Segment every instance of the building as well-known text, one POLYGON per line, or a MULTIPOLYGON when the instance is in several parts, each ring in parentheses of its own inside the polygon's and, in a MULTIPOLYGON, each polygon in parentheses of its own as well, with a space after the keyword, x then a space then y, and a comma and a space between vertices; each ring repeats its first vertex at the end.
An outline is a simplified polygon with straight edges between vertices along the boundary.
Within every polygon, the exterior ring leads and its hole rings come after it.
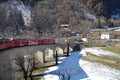
POLYGON ((110 34, 107 32, 102 32, 101 35, 101 39, 108 40, 110 39, 110 34))

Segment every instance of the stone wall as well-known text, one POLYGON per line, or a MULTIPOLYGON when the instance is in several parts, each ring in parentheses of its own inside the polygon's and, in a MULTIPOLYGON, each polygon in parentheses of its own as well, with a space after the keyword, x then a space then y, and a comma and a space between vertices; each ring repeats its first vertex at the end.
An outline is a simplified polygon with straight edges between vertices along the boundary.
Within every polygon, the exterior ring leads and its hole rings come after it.
POLYGON ((12 66, 11 62, 12 64, 12 60, 10 55, 2 55, 1 57, 0 55, 1 60, 0 58, 0 72, 1 78, 0 76, 1 79, 0 80, 14 80, 14 74, 12 66))

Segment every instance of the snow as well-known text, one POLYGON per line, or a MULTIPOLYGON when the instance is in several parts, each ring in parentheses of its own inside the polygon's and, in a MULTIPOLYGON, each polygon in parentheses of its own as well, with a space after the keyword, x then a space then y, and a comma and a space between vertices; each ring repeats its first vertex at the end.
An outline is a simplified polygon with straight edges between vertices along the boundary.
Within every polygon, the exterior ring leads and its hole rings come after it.
POLYGON ((96 21, 97 20, 96 16, 91 14, 87 12, 85 12, 84 15, 86 19, 88 19, 96 21))
POLYGON ((81 54, 86 55, 86 52, 91 52, 89 53, 94 54, 98 56, 105 55, 109 55, 113 56, 118 57, 120 58, 120 56, 112 52, 100 49, 99 47, 94 47, 92 48, 86 48, 81 51, 81 54))
POLYGON ((120 76, 118 75, 120 75, 120 71, 117 70, 109 67, 107 66, 105 66, 99 63, 95 63, 87 61, 81 60, 80 59, 79 63, 82 68, 86 73, 89 77, 90 79, 91 80, 120 80, 120 76))
POLYGON ((62 63, 61 63, 57 66, 50 67, 48 71, 44 72, 48 74, 44 76, 44 80, 120 80, 120 71, 112 68, 108 66, 106 66, 96 62, 92 62, 79 59, 84 55, 85 55, 86 50, 87 51, 92 52, 92 54, 96 54, 100 56, 101 54, 110 55, 117 56, 113 54, 115 53, 108 52, 103 50, 99 48, 87 48, 83 49, 80 53, 79 51, 77 52, 70 53, 72 54, 69 57, 65 58, 60 58, 62 59, 62 63), (105 52, 107 53, 102 53, 105 52))
POLYGON ((54 75, 48 75, 44 77, 43 80, 59 80, 59 77, 56 75, 52 76, 54 75))
POLYGON ((85 38, 82 38, 82 41, 87 42, 89 41, 85 38))

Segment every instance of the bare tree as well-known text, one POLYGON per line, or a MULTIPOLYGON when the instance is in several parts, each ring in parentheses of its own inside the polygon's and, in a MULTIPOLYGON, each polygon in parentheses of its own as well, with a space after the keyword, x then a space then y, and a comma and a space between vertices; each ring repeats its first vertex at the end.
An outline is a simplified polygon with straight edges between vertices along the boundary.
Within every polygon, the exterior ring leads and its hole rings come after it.
POLYGON ((21 71, 22 72, 25 80, 27 80, 28 76, 29 76, 31 80, 33 80, 32 73, 35 68, 35 59, 33 54, 31 53, 26 55, 21 55, 21 54, 16 56, 15 59, 15 63, 19 68, 18 67, 19 71, 21 71))
POLYGON ((52 13, 50 10, 40 9, 35 10, 33 11, 33 15, 37 15, 35 16, 33 16, 33 23, 32 21, 33 25, 34 26, 35 26, 37 33, 38 31, 39 36, 42 36, 44 33, 53 31, 53 27, 56 23, 56 18, 52 13))

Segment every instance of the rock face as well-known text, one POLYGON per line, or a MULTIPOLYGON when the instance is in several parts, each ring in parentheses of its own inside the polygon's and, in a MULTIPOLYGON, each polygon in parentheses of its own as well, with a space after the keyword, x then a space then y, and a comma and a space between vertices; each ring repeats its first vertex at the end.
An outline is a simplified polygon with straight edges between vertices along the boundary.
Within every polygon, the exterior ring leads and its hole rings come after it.
MULTIPOLYGON (((80 26, 81 28, 80 32, 85 30, 82 30, 82 26, 88 26, 91 24, 92 27, 93 25, 91 21, 95 21, 98 19, 95 17, 103 16, 110 19, 111 15, 112 14, 116 15, 114 14, 120 13, 120 4, 119 6, 120 0, 114 1, 116 0, 73 0, 75 1, 71 0, 0 0, 0 28, 0 36, 3 37, 7 36, 12 37, 22 36, 29 35, 34 35, 34 37, 50 35, 50 37, 52 33, 57 34, 60 32, 56 33, 53 33, 57 31, 58 31, 56 27, 57 27, 61 24, 70 24, 70 29, 78 31, 80 26), (49 34, 46 34, 47 33, 49 34), (47 35, 44 35, 45 34, 47 35)), ((56 37, 55 35, 54 37, 56 37)))
POLYGON ((25 33, 25 26, 29 26, 30 25, 31 17, 30 5, 26 5, 21 1, 20 1, 15 0, 11 1, 0 3, 0 15, 1 13, 0 18, 1 18, 0 23, 1 23, 0 25, 1 27, 0 32, 1 32, 0 36, 14 36, 19 35, 25 33), (4 32, 3 30, 4 28, 4 32))

